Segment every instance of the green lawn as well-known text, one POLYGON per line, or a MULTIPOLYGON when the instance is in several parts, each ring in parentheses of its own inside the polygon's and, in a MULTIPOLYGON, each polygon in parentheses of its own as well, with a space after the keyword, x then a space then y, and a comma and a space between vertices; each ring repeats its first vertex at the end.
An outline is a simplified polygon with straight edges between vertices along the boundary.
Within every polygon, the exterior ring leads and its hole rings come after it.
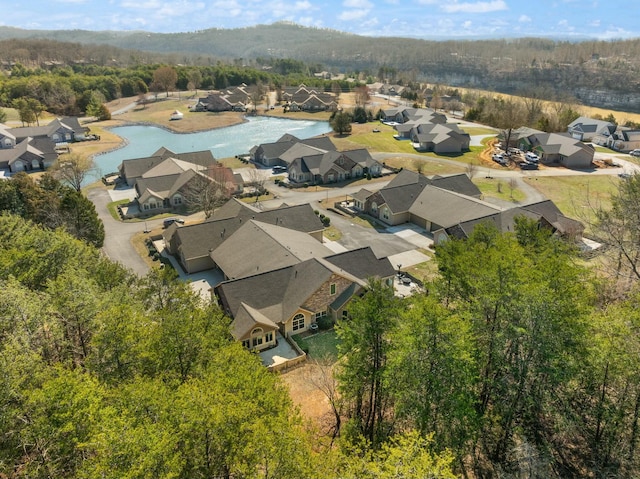
POLYGON ((475 178, 474 177, 473 182, 480 190, 485 197, 487 196, 506 201, 516 202, 520 202, 526 199, 524 192, 516 187, 512 188, 511 186, 510 179, 497 179, 475 178))
POLYGON ((293 337, 299 346, 304 349, 308 348, 310 358, 318 360, 327 358, 333 362, 336 360, 338 355, 337 344, 338 346, 338 338, 334 329, 326 331, 321 331, 317 333, 308 335, 303 338, 299 335, 293 337))
POLYGON ((610 208, 610 195, 616 188, 620 178, 616 176, 595 175, 590 177, 582 176, 532 177, 524 178, 527 182, 542 192, 545 196, 553 201, 565 215, 588 223, 594 219, 592 207, 610 208))

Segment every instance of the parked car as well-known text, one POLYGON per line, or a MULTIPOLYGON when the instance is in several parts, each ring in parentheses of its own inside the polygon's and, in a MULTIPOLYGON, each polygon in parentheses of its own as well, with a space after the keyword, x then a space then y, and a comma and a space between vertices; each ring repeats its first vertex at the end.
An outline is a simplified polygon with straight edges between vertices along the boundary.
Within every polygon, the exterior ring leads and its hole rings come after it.
POLYGON ((535 163, 539 162, 539 158, 535 153, 531 152, 527 152, 525 155, 525 159, 530 162, 535 163))
POLYGON ((286 172, 287 171, 287 167, 281 165, 277 165, 272 168, 272 171, 274 174, 286 172))
POLYGON ((174 223, 178 223, 176 224, 180 225, 184 224, 185 220, 181 218, 177 218, 171 217, 173 218, 166 218, 163 222, 163 228, 167 228, 173 224, 174 223))
POLYGON ((636 157, 640 157, 640 149, 635 149, 628 153, 632 156, 636 157))
POLYGON ((502 165, 506 165, 507 163, 507 161, 505 157, 501 154, 493 154, 492 157, 493 161, 494 161, 502 165))
POLYGON ((534 162, 524 162, 520 164, 520 168, 523 170, 537 170, 538 168, 538 164, 534 162))

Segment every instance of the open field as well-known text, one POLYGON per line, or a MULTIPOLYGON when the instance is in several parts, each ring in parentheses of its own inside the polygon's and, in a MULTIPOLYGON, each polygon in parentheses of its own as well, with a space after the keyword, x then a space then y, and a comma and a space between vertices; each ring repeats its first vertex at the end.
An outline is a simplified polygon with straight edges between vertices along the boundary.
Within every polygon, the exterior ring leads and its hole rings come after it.
POLYGON ((607 176, 559 176, 555 177, 528 177, 523 179, 554 202, 565 215, 582 221, 590 232, 588 224, 594 220, 593 208, 602 207, 606 209, 610 207, 610 195, 616 188, 619 181, 619 177, 607 176))

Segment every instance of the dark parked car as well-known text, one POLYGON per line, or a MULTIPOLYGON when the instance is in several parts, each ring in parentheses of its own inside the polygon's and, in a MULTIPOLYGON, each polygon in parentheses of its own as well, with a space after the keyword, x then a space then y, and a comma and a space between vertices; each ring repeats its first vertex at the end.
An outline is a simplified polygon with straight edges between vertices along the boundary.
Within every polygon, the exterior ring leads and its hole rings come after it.
POLYGON ((539 168, 538 167, 537 163, 524 162, 520 164, 520 168, 523 170, 536 170, 539 168))
POLYGON ((174 223, 176 223, 180 225, 184 224, 185 221, 181 218, 168 218, 163 221, 163 227, 166 228, 173 224, 174 223))

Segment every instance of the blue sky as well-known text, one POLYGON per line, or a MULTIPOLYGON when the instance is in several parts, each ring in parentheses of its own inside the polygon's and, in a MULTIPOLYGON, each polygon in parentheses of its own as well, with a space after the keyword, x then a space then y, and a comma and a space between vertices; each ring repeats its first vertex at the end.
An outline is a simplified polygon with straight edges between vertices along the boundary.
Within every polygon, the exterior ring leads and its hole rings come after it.
MULTIPOLYGON (((333 29, 368 36, 399 36, 434 39, 490 37, 537 36, 572 38, 624 39, 640 37, 640 0, 336 0, 42 0, 24 1, 12 4, 0 20, 1 25, 30 29, 141 30, 161 33, 184 32, 214 28, 236 28, 283 21, 290 21, 302 25, 333 29)), ((10 0, 0 0, 0 5, 5 4, 10 0)))

